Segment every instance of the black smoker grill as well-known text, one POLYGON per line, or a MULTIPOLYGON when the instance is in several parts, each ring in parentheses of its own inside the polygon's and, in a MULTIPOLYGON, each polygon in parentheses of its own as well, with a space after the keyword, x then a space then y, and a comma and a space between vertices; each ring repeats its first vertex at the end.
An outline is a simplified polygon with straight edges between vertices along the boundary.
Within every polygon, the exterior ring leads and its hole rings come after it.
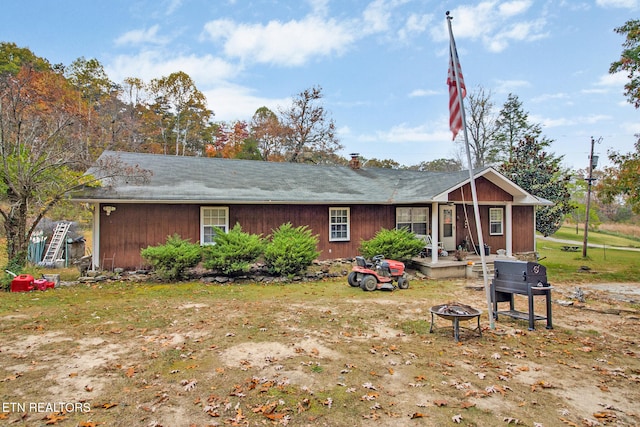
POLYGON ((538 263, 522 261, 502 260, 496 260, 494 264, 494 278, 490 286, 493 309, 493 315, 496 320, 500 314, 523 320, 529 320, 529 330, 535 330, 534 321, 547 319, 546 329, 552 329, 551 294, 552 287, 547 281, 546 268, 538 263), (534 296, 546 296, 546 317, 534 315, 534 296), (521 312, 514 309, 514 294, 526 295, 528 299, 528 313, 521 312), (510 302, 510 311, 498 311, 499 302, 510 302))

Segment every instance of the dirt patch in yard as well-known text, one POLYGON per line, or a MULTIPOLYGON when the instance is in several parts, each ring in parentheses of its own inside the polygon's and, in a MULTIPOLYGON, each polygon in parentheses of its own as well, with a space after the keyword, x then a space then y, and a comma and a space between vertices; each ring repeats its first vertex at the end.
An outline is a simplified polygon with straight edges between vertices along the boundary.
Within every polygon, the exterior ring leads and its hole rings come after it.
MULTIPOLYGON (((501 316, 491 330, 484 292, 469 289, 466 282, 415 281, 407 291, 364 292, 339 281, 281 286, 188 284, 171 287, 117 284, 51 291, 32 301, 27 295, 1 294, 5 311, 0 317, 0 388, 3 404, 0 419, 18 425, 123 425, 168 426, 248 425, 333 426, 382 426, 455 424, 481 426, 500 424, 525 425, 608 425, 631 426, 640 424, 637 403, 640 399, 640 350, 637 332, 640 325, 640 313, 634 301, 611 297, 619 286, 581 285, 582 294, 571 284, 555 285, 552 331, 539 320, 534 331, 527 330, 527 322, 501 316), (481 309, 482 337, 464 328, 461 341, 456 343, 448 326, 430 333, 429 307, 455 301, 481 309), (74 404, 81 411, 49 406, 38 412, 28 406, 34 402, 74 404)), ((628 296, 640 288, 640 284, 622 284, 628 296)), ((517 309, 526 309, 526 299, 517 299, 517 309)), ((544 313, 543 300, 536 301, 536 312, 544 313)))

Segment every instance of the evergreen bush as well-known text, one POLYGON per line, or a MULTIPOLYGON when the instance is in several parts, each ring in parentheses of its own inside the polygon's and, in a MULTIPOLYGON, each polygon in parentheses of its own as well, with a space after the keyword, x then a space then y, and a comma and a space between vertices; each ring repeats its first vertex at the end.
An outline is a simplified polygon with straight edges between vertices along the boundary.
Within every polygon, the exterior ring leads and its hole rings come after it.
POLYGON ((420 250, 424 248, 424 241, 418 238, 411 232, 404 228, 388 230, 383 228, 370 240, 362 240, 359 250, 364 257, 370 258, 376 255, 382 255, 386 258, 402 261, 406 261, 419 254, 420 250))
POLYGON ((217 230, 213 240, 215 244, 206 246, 203 250, 204 267, 208 269, 216 269, 227 275, 235 275, 249 271, 251 265, 262 255, 265 244, 261 236, 243 232, 240 225, 236 224, 233 228, 226 233, 221 230, 217 230))
POLYGON ((285 223, 273 232, 270 242, 267 243, 264 254, 265 262, 270 273, 284 275, 293 275, 305 270, 320 254, 317 250, 318 239, 317 235, 312 235, 311 231, 305 226, 294 227, 289 223, 285 223))
POLYGON ((164 245, 150 246, 141 250, 141 255, 163 279, 170 280, 177 280, 186 278, 185 271, 189 268, 196 266, 202 260, 202 250, 199 244, 190 243, 188 239, 182 239, 179 235, 175 234, 172 236, 168 236, 164 245))

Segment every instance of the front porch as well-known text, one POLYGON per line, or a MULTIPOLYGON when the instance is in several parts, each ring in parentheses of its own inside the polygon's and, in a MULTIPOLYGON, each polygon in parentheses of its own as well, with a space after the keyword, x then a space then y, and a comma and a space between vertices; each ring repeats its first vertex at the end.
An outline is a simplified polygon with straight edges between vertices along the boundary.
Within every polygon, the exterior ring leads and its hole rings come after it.
MULTIPOLYGON (((438 257, 437 262, 433 262, 431 257, 415 257, 411 259, 410 266, 424 274, 431 279, 465 278, 470 280, 482 278, 482 265, 480 255, 472 254, 468 254, 465 260, 458 260, 452 255, 438 257)), ((494 270, 494 261, 497 259, 513 259, 536 262, 538 259, 538 253, 534 251, 516 253, 512 258, 502 254, 493 254, 485 255, 485 259, 487 266, 488 279, 492 279, 494 270)))
MULTIPOLYGON (((416 257, 412 258, 410 265, 431 279, 449 279, 458 278, 475 279, 482 278, 482 265, 480 255, 468 255, 465 260, 458 260, 452 255, 444 257, 440 256, 435 264, 430 257, 416 257)), ((495 259, 503 259, 507 257, 500 255, 493 254, 485 256, 489 278, 493 276, 493 267, 495 259)))

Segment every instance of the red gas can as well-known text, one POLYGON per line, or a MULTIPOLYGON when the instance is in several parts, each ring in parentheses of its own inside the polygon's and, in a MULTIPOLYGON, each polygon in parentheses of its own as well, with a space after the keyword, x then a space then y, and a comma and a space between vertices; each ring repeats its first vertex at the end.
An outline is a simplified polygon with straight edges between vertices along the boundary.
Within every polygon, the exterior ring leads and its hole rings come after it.
POLYGON ((33 284, 34 288, 43 291, 54 288, 55 284, 54 282, 47 281, 46 279, 42 278, 43 279, 38 279, 34 280, 33 284))
POLYGON ((25 292, 30 291, 34 289, 34 279, 32 275, 22 274, 17 276, 12 280, 11 285, 11 292, 25 292))

